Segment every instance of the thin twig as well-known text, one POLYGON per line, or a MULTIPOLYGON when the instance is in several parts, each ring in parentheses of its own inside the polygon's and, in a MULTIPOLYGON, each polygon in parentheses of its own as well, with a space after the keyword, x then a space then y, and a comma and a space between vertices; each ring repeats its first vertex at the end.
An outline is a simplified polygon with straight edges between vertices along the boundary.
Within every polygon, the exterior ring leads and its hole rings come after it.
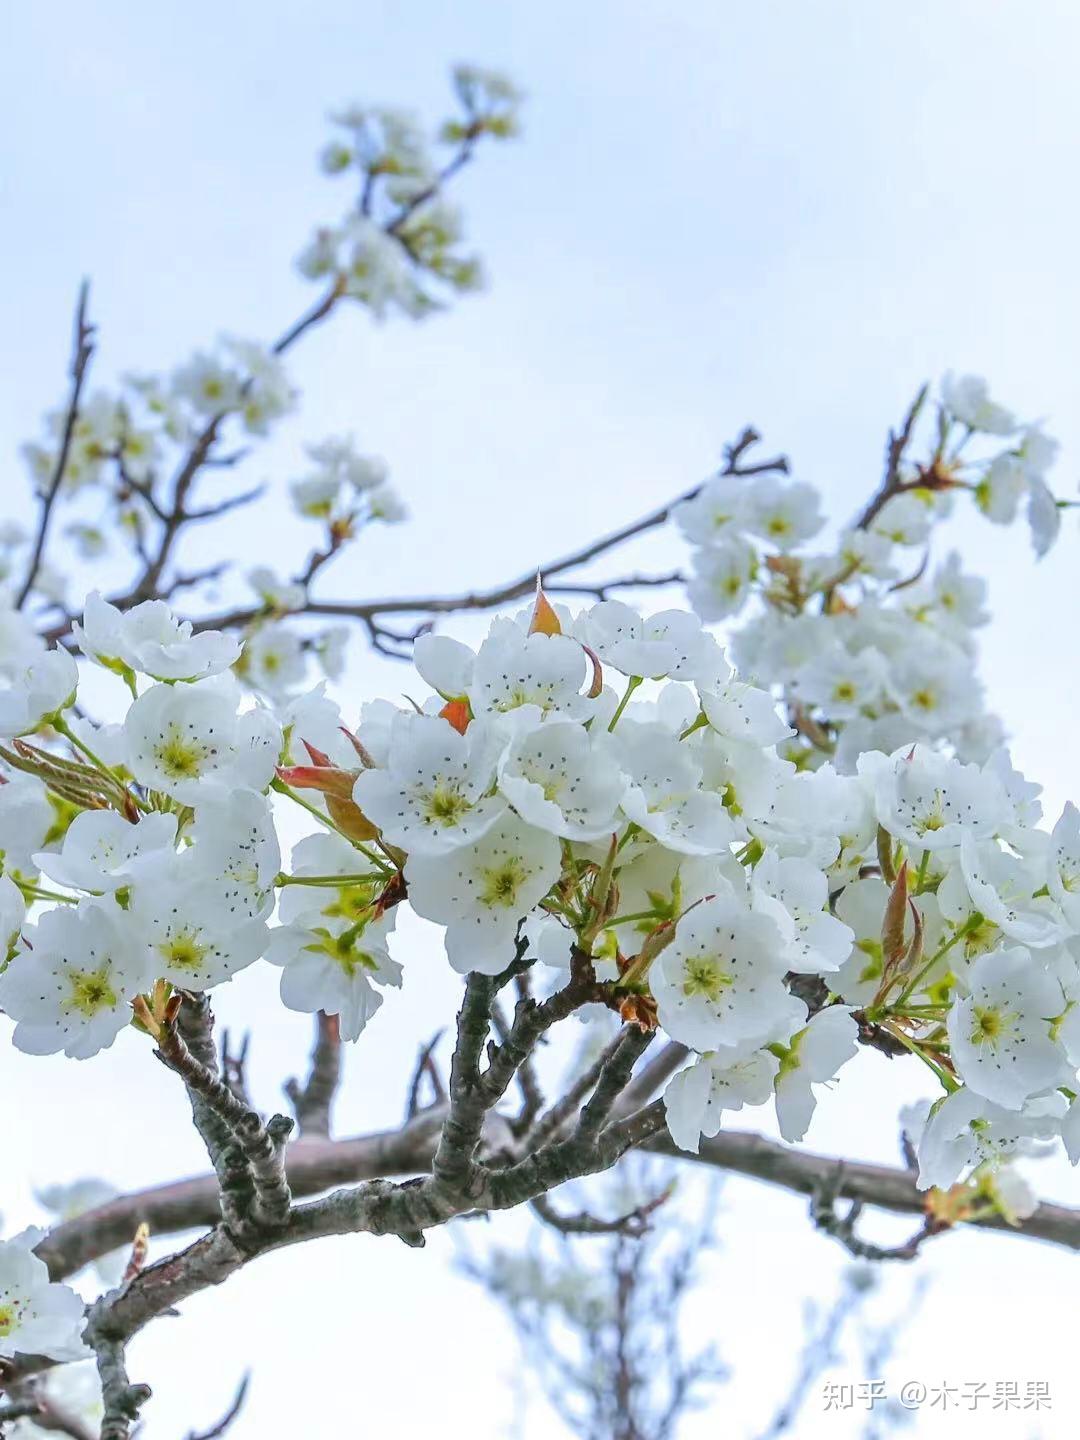
POLYGON ((190 1431, 186 1440, 216 1440, 226 1433, 238 1416, 244 1404, 248 1392, 250 1381, 250 1375, 244 1374, 235 1396, 227 1412, 211 1429, 200 1432, 190 1431))
POLYGON ((87 320, 89 281, 85 279, 80 286, 75 316, 73 349, 70 367, 71 387, 60 444, 52 474, 41 493, 41 506, 37 529, 25 578, 16 597, 15 608, 22 609, 38 577, 45 552, 52 513, 62 484, 78 419, 80 399, 93 351, 94 328, 87 320))
POLYGON ((302 1085, 295 1077, 286 1082, 284 1089, 293 1106, 301 1136, 330 1134, 332 1106, 341 1080, 341 1048, 339 1016, 319 1011, 315 1021, 315 1042, 312 1051, 307 1081, 302 1085))
POLYGON ((651 1199, 620 1216, 606 1220, 584 1211, 569 1215, 562 1215, 546 1195, 536 1197, 530 1204, 535 1213, 547 1224, 563 1235, 600 1236, 619 1234, 639 1239, 648 1229, 651 1217, 671 1196, 670 1186, 651 1199))
POLYGON ((442 1028, 421 1048, 410 1085, 406 1108, 406 1122, 413 1120, 421 1112, 420 1099, 421 1084, 426 1074, 432 1087, 434 1097, 433 1104, 437 1105, 446 1102, 446 1093, 441 1076, 433 1058, 433 1053, 444 1032, 442 1028))
POLYGON ((882 1246, 862 1239, 856 1232, 856 1226, 864 1207, 861 1199, 853 1199, 845 1216, 837 1211, 837 1202, 843 1181, 844 1164, 841 1160, 836 1165, 834 1174, 824 1178, 810 1198, 810 1214, 816 1228, 838 1240, 856 1258, 874 1262, 893 1260, 910 1261, 916 1258, 924 1243, 951 1228, 948 1224, 927 1213, 920 1228, 903 1243, 893 1246, 882 1246))

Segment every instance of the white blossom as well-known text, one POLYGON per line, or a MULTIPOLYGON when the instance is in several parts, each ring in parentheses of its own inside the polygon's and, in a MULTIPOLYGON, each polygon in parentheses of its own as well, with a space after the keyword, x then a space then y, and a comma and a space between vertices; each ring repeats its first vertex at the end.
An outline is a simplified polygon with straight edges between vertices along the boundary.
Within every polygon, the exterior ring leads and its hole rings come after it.
POLYGON ((286 1008, 310 1014, 321 1010, 339 1017, 341 1039, 355 1041, 382 1003, 382 985, 401 985, 402 969, 389 955, 387 939, 395 921, 392 909, 381 916, 362 917, 351 924, 339 916, 330 924, 305 924, 301 919, 273 930, 265 958, 282 969, 280 997, 286 1008))
POLYGON ((32 947, 19 952, 0 975, 0 1006, 16 1023, 14 1038, 16 1047, 30 1054, 51 1054, 62 1051, 72 1058, 86 1059, 112 1043, 131 1018, 130 1000, 150 982, 149 957, 130 926, 124 925, 124 913, 110 901, 103 904, 87 900, 76 906, 60 906, 46 911, 26 935, 32 947))
POLYGON ((1007 1109, 1020 1109, 1029 1098, 1068 1081, 1070 1073, 1063 1048, 1051 1034, 1052 1022, 1066 1007, 1059 981, 1039 964, 1025 948, 1017 947, 984 955, 974 964, 969 978, 970 994, 956 1000, 949 1014, 948 1028, 954 1062, 968 1089, 1007 1109))
POLYGON ((79 1360, 90 1353, 81 1340, 81 1333, 85 1323, 84 1304, 76 1292, 66 1285, 51 1282, 47 1266, 20 1237, 0 1241, 0 1356, 9 1359, 19 1354, 47 1356, 58 1361, 79 1360))
POLYGON ((214 678, 184 686, 161 684, 153 685, 131 705, 124 724, 131 770, 139 781, 189 803, 196 803, 209 784, 263 791, 272 779, 281 748, 281 728, 268 712, 260 708, 237 714, 238 695, 234 685, 214 678))
POLYGON ((583 727, 570 721, 552 720, 525 731, 510 743, 499 765, 499 790, 526 822, 557 836, 580 840, 596 839, 612 833, 616 827, 616 812, 627 789, 626 780, 607 747, 597 743, 583 727))
POLYGON ((937 850, 957 845, 964 830, 975 836, 992 835, 1005 817, 1007 804, 1001 785, 993 775, 981 772, 975 765, 963 765, 920 744, 887 756, 874 752, 859 759, 859 774, 869 784, 879 824, 897 839, 916 849, 937 850))
POLYGON ((990 399, 988 383, 981 377, 969 374, 956 377, 949 373, 942 379, 941 395, 943 407, 952 417, 971 429, 997 435, 1007 435, 1017 428, 1012 413, 990 399))
POLYGON ((238 659, 241 648, 236 638, 209 629, 194 635, 191 621, 177 621, 166 602, 150 599, 123 613, 94 591, 86 597, 82 621, 73 622, 73 635, 84 655, 111 670, 132 670, 160 681, 194 681, 224 672, 238 659))
POLYGON ((663 1096, 669 1133, 679 1148, 697 1154, 701 1137, 715 1136, 720 1130, 724 1110, 739 1111, 746 1105, 763 1105, 773 1093, 773 1084, 781 1063, 769 1050, 754 1050, 747 1054, 738 1049, 714 1051, 702 1056, 675 1076, 668 1084, 663 1096))
POLYGON ((824 872, 800 857, 781 857, 774 851, 768 851, 755 868, 753 878, 754 906, 773 918, 783 938, 783 954, 789 969, 802 973, 821 974, 837 971, 850 954, 854 936, 850 927, 828 912, 828 882, 824 872))
POLYGON ((78 670, 74 659, 63 648, 44 652, 10 671, 0 666, 0 738, 11 738, 31 733, 41 725, 42 721, 58 713, 72 702, 78 685, 78 670))
POLYGON ((139 858, 150 852, 167 850, 172 856, 176 833, 176 816, 168 813, 153 813, 142 816, 138 823, 131 823, 115 811, 82 811, 71 821, 59 852, 44 852, 33 855, 34 863, 43 874, 60 885, 97 894, 113 892, 130 883, 139 858))
POLYGON ((757 573, 758 557, 753 547, 739 536, 732 536, 716 546, 695 551, 693 558, 693 574, 687 585, 688 597, 695 611, 706 622, 718 621, 740 612, 748 598, 751 585, 757 573))
POLYGON ((407 863, 405 873, 412 909, 427 919, 446 925, 446 955, 453 967, 463 973, 474 971, 496 975, 514 959, 514 939, 519 920, 544 897, 562 871, 559 842, 549 833, 524 824, 508 813, 474 843, 456 848, 450 856, 414 856, 407 863))
POLYGON ((783 939, 772 918, 752 911, 729 890, 696 906, 678 922, 674 939, 661 953, 650 971, 650 982, 658 1005, 661 1024, 670 1037, 702 1052, 761 1038, 791 1014, 793 1002, 784 985, 783 939))
POLYGON ((354 797, 361 810, 380 827, 388 840, 413 854, 441 854, 479 839, 505 813, 506 800, 490 792, 502 743, 498 730, 478 718, 462 736, 446 721, 435 716, 398 714, 392 728, 387 768, 363 770, 355 784, 354 797))
POLYGON ((813 1016, 806 1027, 794 1036, 781 1061, 775 1084, 776 1110, 781 1136, 790 1142, 801 1141, 805 1134, 816 1106, 813 1084, 829 1082, 841 1066, 854 1056, 857 1050, 857 1027, 847 1006, 832 1005, 813 1016))

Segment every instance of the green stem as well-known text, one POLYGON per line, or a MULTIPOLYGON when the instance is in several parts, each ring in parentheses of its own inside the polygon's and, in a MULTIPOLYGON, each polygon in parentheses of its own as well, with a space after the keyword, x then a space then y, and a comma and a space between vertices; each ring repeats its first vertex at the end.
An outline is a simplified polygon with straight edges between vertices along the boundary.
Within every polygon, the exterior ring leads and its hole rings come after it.
POLYGON ((382 878, 376 874, 353 874, 302 876, 282 874, 276 876, 275 883, 278 887, 297 885, 317 887, 338 888, 370 882, 382 878))
POLYGON ((77 897, 69 896, 47 890, 35 885, 16 882, 20 891, 27 900, 36 900, 58 902, 69 904, 78 904, 77 897))
POLYGON ((924 850, 917 874, 916 880, 915 893, 918 894, 922 891, 925 881, 929 863, 930 854, 929 850, 924 850))
POLYGON ((885 1026, 887 1032, 921 1060, 933 1072, 947 1092, 951 1094, 960 1088, 956 1081, 922 1050, 918 1043, 896 1028, 885 1026))
POLYGON ((952 937, 949 941, 940 947, 935 953, 917 972, 889 1009, 895 1009, 903 1006, 907 999, 911 995, 937 962, 962 938, 976 928, 981 918, 971 917, 952 937))
POLYGON ((289 786, 278 777, 272 783, 271 788, 294 802, 310 814, 324 826, 348 841, 350 845, 362 854, 385 875, 389 876, 395 873, 394 868, 360 843, 349 836, 327 815, 318 810, 315 806, 304 800, 289 786))
POLYGON ((654 910, 650 910, 624 915, 618 915, 607 921, 604 928, 611 928, 616 926, 644 920, 651 920, 658 921, 664 918, 654 910))
POLYGON ((607 728, 609 732, 613 731, 622 715, 630 699, 635 691, 643 682, 643 677, 637 676, 629 676, 626 690, 615 711, 607 728))
POLYGON ((108 776, 112 780, 116 782, 117 778, 111 767, 107 766, 75 733, 61 714, 58 713, 51 718, 51 725, 70 742, 72 746, 86 758, 99 770, 108 776))

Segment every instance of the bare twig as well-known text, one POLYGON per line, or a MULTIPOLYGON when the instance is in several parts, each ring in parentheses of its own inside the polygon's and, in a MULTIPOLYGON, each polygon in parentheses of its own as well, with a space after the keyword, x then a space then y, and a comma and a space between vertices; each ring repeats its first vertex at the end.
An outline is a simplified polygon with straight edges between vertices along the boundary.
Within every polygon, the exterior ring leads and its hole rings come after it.
POLYGON ((238 1416, 244 1404, 250 1384, 250 1375, 245 1375, 242 1379, 234 1398, 229 1408, 222 1418, 208 1430, 200 1432, 190 1431, 186 1440, 215 1440, 226 1433, 238 1416))
POLYGON ((218 518, 235 510, 253 503, 262 497, 266 492, 266 486, 261 484, 248 490, 226 498, 212 505, 197 509, 184 511, 180 517, 182 523, 197 522, 218 518))
POLYGON ((670 1197, 672 1191, 668 1187, 652 1199, 613 1219, 603 1219, 584 1211, 569 1215, 562 1215, 547 1196, 538 1196, 531 1202, 531 1208, 543 1221, 561 1234, 583 1236, 608 1236, 619 1234, 638 1239, 647 1231, 651 1217, 670 1197))
POLYGON ((93 351, 94 328, 87 319, 89 284, 85 279, 80 287, 75 316, 73 349, 70 367, 71 388, 60 443, 53 470, 40 495, 40 514, 26 574, 15 601, 16 608, 21 609, 32 591, 43 561, 52 514, 63 480, 78 419, 80 399, 93 351))
POLYGON ((853 1199, 845 1216, 837 1212, 837 1202, 843 1180, 844 1162, 837 1162, 833 1175, 825 1177, 810 1198, 810 1214, 816 1228, 838 1240, 856 1258, 874 1262, 893 1260, 910 1261, 916 1258, 924 1242, 950 1229, 949 1224, 928 1213, 919 1229, 906 1241, 896 1246, 881 1246, 864 1240, 856 1234, 856 1226, 864 1208, 863 1200, 853 1199))
POLYGON ((284 1089, 293 1106, 301 1136, 330 1134, 332 1105, 341 1080, 341 1049, 339 1016, 318 1012, 315 1023, 315 1038, 307 1081, 302 1085, 295 1077, 286 1082, 284 1089))
MULTIPOLYGON (((371 640, 391 638, 406 643, 416 638, 416 634, 387 636, 379 622, 392 615, 437 615, 494 609, 534 592, 538 571, 534 567, 526 573, 488 589, 451 595, 430 595, 353 601, 319 601, 309 598, 294 614, 358 620, 368 625, 371 640)), ((566 555, 541 565, 538 570, 548 593, 586 594, 604 598, 612 589, 677 583, 682 577, 678 572, 659 576, 630 576, 618 581, 562 583, 557 579, 667 522, 675 506, 699 493, 700 483, 664 505, 566 555)), ((719 474, 747 476, 772 472, 787 473, 788 462, 782 455, 749 466, 742 462, 748 450, 760 440, 756 432, 747 427, 725 452, 725 462, 719 474)), ((249 607, 195 620, 196 629, 227 629, 248 624, 260 613, 254 607, 249 607)))
POLYGON ((913 434, 915 425, 927 397, 930 386, 924 384, 911 404, 899 431, 890 431, 887 444, 885 470, 881 484, 856 521, 854 526, 859 529, 867 529, 891 498, 903 492, 906 487, 901 477, 901 464, 913 434))
POLYGON ((237 1052, 233 1053, 230 1047, 230 1032, 226 1029, 222 1036, 220 1069, 223 1080, 233 1095, 243 1104, 251 1105, 246 1082, 246 1064, 250 1043, 250 1033, 244 1035, 240 1048, 237 1052))
POLYGON ((444 1032, 441 1028, 421 1049, 410 1086, 406 1109, 406 1122, 413 1120, 421 1112, 420 1097, 422 1081, 427 1075, 434 1095, 433 1105, 445 1103, 447 1097, 441 1076, 433 1058, 433 1053, 444 1032))
MULTIPOLYGON (((562 1132, 584 1099, 594 1088, 605 1067, 621 1041, 622 1034, 619 1030, 602 1050, 595 1060, 571 1082, 564 1095, 539 1117, 525 1138, 527 1143, 534 1148, 562 1132)), ((624 1093, 637 1083, 636 1078, 624 1093)))

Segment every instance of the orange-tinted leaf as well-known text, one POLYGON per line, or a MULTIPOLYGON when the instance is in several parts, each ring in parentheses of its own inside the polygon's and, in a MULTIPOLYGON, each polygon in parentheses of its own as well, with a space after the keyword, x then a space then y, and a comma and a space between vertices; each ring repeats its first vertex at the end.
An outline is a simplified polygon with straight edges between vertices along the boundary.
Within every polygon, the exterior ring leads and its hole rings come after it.
POLYGON ((438 712, 440 717, 445 719, 460 734, 464 735, 472 718, 471 707, 467 699, 455 699, 447 702, 445 706, 438 712))
POLYGON ((535 602, 529 628, 529 634, 561 635, 562 631, 558 617, 543 591, 540 577, 538 573, 535 602))
POLYGON ((327 753, 319 749, 305 739, 301 741, 307 751, 313 765, 320 767, 328 767, 332 765, 332 761, 327 753))
POLYGON ((343 799, 333 794, 327 794, 327 808, 330 816, 338 826, 350 839, 362 841, 374 839, 378 834, 378 828, 370 822, 359 807, 351 798, 343 799))
POLYGON ((286 784, 295 789, 313 789, 330 796, 350 800, 358 772, 344 770, 332 766, 314 765, 309 766, 277 767, 277 775, 286 784))

